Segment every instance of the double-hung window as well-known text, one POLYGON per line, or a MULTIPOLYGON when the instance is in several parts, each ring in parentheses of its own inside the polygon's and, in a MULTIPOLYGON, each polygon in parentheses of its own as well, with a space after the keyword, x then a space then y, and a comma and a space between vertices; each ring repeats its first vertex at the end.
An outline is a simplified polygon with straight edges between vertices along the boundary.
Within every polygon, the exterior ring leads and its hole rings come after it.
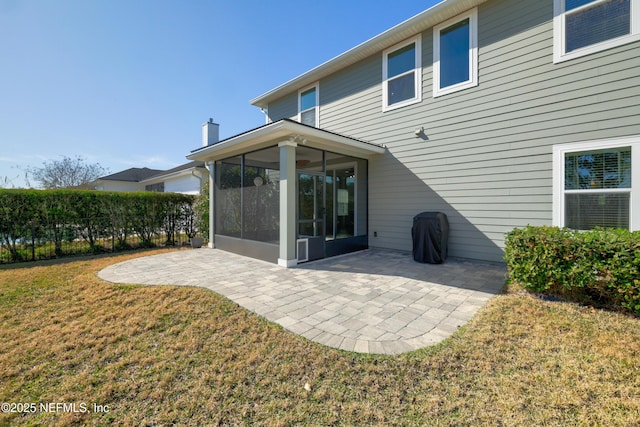
POLYGON ((554 223, 560 226, 580 230, 587 230, 596 227, 631 229, 640 229, 640 222, 638 202, 640 198, 640 180, 637 173, 633 173, 633 166, 637 171, 640 160, 640 139, 624 139, 619 140, 573 144, 554 147, 554 223))
POLYGON ((435 97, 471 87, 477 86, 478 82, 477 18, 477 8, 465 13, 434 27, 434 50, 433 69, 434 77, 433 96, 435 97))
POLYGON ((640 0, 554 0, 554 62, 558 62, 579 57, 640 39, 640 0))
POLYGON ((421 36, 417 37, 399 44, 383 52, 383 111, 389 110, 412 104, 421 101, 422 95, 421 82, 422 78, 421 53, 421 36))
POLYGON ((303 89, 299 91, 298 101, 299 103, 299 115, 298 120, 300 123, 316 127, 319 127, 318 89, 318 84, 314 84, 314 85, 303 89))

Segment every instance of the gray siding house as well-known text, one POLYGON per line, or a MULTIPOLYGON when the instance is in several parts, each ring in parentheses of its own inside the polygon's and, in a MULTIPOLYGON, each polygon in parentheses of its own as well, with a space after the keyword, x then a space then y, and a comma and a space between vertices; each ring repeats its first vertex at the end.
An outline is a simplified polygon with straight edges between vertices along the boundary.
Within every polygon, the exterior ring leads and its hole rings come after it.
POLYGON ((555 225, 579 229, 601 226, 640 230, 640 0, 446 0, 251 101, 267 113, 267 125, 193 151, 187 158, 206 162, 210 172, 213 215, 210 240, 214 246, 291 266, 303 261, 370 247, 411 250, 412 217, 423 211, 444 211, 450 222, 449 251, 450 256, 501 262, 506 231, 530 225, 555 225))

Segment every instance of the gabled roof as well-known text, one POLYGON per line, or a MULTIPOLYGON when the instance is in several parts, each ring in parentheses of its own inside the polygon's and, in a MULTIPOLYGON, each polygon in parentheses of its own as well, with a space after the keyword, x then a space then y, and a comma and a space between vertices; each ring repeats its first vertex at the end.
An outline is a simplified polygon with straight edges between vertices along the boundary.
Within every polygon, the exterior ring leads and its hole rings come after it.
POLYGON ((157 181, 179 175, 189 174, 187 172, 193 169, 201 168, 205 170, 205 165, 203 161, 192 161, 185 164, 180 165, 171 169, 163 171, 154 175, 141 181, 157 181))
POLYGON ((192 161, 185 164, 180 165, 171 169, 163 171, 162 172, 156 175, 169 175, 178 172, 194 168, 205 168, 205 166, 204 162, 200 161, 192 161))
POLYGON ((98 178, 100 180, 125 181, 126 182, 138 182, 151 177, 163 171, 155 169, 151 169, 144 167, 146 168, 130 168, 123 171, 102 177, 98 178))
POLYGON ((132 168, 106 176, 98 178, 98 180, 118 181, 129 182, 140 182, 148 180, 172 175, 195 168, 205 168, 204 162, 200 161, 192 161, 167 170, 162 170, 146 168, 132 168))
POLYGON ((249 101, 253 105, 265 109, 269 103, 295 90, 313 83, 372 55, 377 54, 388 48, 451 18, 483 3, 488 0, 445 0, 430 8, 366 41, 301 75, 249 101))
POLYGON ((307 125, 286 118, 259 127, 210 145, 193 150, 187 158, 192 160, 209 161, 221 159, 272 146, 276 143, 288 140, 300 141, 301 144, 309 147, 323 149, 353 156, 365 158, 375 154, 383 154, 387 148, 381 146, 307 125))

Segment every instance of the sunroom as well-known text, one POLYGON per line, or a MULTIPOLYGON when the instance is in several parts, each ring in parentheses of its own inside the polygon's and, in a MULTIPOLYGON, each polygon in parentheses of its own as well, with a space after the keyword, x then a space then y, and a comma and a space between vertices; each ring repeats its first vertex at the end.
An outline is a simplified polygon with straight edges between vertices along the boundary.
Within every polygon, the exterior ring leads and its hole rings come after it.
POLYGON ((371 156, 385 153, 385 148, 286 119, 282 119, 224 140, 209 144, 191 152, 187 159, 204 161, 209 171, 210 221, 209 246, 290 267, 304 262, 368 248, 367 226, 368 160, 371 156))

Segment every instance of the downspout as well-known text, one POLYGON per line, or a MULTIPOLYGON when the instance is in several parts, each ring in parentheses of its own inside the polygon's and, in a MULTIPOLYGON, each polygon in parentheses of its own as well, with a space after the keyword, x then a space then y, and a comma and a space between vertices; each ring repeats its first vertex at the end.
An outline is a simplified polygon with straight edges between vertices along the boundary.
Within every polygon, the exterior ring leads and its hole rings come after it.
POLYGON ((265 116, 265 124, 269 124, 271 122, 268 113, 268 108, 261 107, 260 110, 265 116))
POLYGON ((206 164, 206 167, 209 173, 209 236, 208 248, 215 248, 215 194, 214 181, 215 175, 214 162, 209 160, 206 164))

